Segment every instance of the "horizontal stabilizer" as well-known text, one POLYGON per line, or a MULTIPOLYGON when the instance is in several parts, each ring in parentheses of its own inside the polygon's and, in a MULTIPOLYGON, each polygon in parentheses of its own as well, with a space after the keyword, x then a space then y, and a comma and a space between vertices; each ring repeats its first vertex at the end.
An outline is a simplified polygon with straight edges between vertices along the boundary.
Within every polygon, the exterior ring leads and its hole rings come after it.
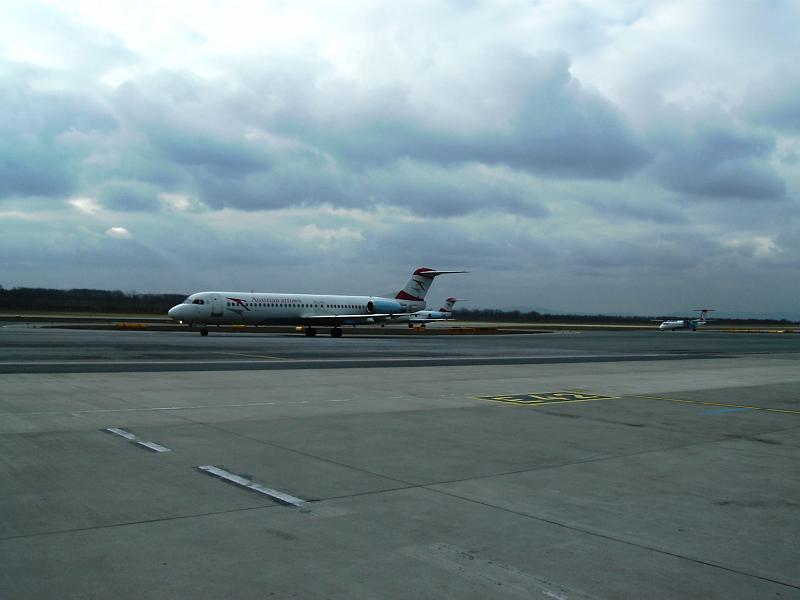
POLYGON ((469 271, 461 270, 442 270, 438 271, 432 270, 418 270, 420 271, 414 274, 421 275, 427 277, 434 277, 440 275, 446 274, 469 273, 469 271))
POLYGON ((332 315, 315 315, 303 316, 302 319, 307 320, 331 320, 336 319, 359 320, 363 320, 379 318, 387 318, 397 316, 391 313, 371 313, 367 314, 361 313, 363 314, 345 315, 336 314, 332 315))

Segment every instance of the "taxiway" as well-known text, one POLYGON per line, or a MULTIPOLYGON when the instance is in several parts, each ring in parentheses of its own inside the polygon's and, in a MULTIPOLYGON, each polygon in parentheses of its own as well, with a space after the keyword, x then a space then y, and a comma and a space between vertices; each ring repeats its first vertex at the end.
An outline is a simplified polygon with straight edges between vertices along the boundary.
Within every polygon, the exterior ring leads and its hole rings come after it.
POLYGON ((800 597, 800 578, 797 571, 800 437, 800 338, 792 336, 630 332, 468 337, 346 337, 339 340, 281 335, 196 335, 149 332, 81 332, 7 327, 0 329, 0 536, 0 589, 4 598, 171 597, 220 598, 726 598, 800 597))

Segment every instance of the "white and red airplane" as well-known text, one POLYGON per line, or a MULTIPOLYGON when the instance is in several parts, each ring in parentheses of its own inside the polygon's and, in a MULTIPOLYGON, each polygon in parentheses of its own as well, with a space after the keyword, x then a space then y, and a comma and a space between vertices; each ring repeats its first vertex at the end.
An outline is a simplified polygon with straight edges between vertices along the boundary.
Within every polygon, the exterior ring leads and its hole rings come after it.
POLYGON ((460 300, 452 297, 447 299, 444 305, 437 310, 421 310, 406 316, 402 316, 395 319, 391 322, 404 322, 408 323, 408 327, 412 328, 416 325, 425 326, 426 323, 443 320, 452 320, 453 316, 452 311, 455 303, 460 300))
POLYGON ((306 336, 316 336, 316 326, 331 327, 330 336, 342 337, 342 325, 360 325, 390 322, 425 310, 425 297, 435 277, 443 274, 463 273, 467 271, 444 271, 427 268, 417 268, 403 288, 392 297, 372 296, 352 296, 317 294, 225 292, 208 291, 191 294, 184 302, 173 307, 167 312, 171 319, 190 325, 203 325, 199 332, 204 336, 208 335, 208 325, 236 324, 263 325, 274 324, 302 326, 306 336))
POLYGON ((706 325, 707 321, 706 316, 708 312, 713 312, 714 309, 695 309, 695 312, 700 312, 699 318, 691 319, 667 320, 662 322, 659 326, 659 330, 663 331, 665 330, 690 329, 695 332, 700 327, 706 325))

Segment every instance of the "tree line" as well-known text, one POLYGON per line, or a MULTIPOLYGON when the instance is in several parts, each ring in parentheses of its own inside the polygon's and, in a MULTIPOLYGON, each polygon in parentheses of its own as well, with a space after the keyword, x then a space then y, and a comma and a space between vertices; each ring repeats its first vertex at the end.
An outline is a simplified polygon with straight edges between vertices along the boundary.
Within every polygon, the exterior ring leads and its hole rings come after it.
MULTIPOLYGON (((0 311, 35 311, 129 313, 163 315, 173 306, 184 300, 186 294, 124 292, 119 290, 76 289, 62 290, 58 289, 18 287, 7 289, 0 285, 0 311)), ((484 322, 570 323, 583 324, 649 324, 651 320, 662 320, 671 316, 628 316, 561 314, 555 315, 531 311, 459 308, 453 311, 455 319, 484 322)), ((763 319, 713 319, 714 323, 733 324, 745 322, 759 324, 775 324, 784 325, 794 323, 786 319, 777 320, 763 319)))
POLYGON ((6 290, 0 285, 0 310, 5 311, 103 312, 108 313, 165 314, 167 310, 184 299, 186 294, 163 294, 143 293, 89 289, 75 289, 63 290, 57 289, 17 287, 6 290))
MULTIPOLYGON (((684 317, 673 315, 634 316, 563 314, 548 314, 535 311, 529 311, 489 309, 474 309, 460 308, 453 311, 454 317, 458 319, 471 321, 498 322, 555 323, 596 324, 621 324, 634 325, 653 324, 650 322, 684 317)), ((794 323, 786 319, 775 320, 771 319, 745 319, 713 318, 709 320, 721 325, 730 324, 740 324, 744 322, 756 324, 773 324, 788 325, 794 323)), ((686 318, 694 318, 687 315, 686 318)))

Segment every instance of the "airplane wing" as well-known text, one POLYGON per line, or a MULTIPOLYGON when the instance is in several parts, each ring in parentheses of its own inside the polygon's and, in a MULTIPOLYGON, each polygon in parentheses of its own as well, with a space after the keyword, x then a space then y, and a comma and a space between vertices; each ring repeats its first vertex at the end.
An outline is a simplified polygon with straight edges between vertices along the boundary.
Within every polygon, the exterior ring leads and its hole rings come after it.
POLYGON ((420 324, 438 322, 450 321, 454 319, 447 319, 439 318, 441 319, 421 318, 417 318, 413 319, 409 319, 408 323, 415 324, 420 324))
POLYGON ((315 325, 368 324, 382 321, 391 317, 396 316, 390 313, 381 313, 363 314, 351 315, 312 315, 301 317, 301 320, 315 325))

